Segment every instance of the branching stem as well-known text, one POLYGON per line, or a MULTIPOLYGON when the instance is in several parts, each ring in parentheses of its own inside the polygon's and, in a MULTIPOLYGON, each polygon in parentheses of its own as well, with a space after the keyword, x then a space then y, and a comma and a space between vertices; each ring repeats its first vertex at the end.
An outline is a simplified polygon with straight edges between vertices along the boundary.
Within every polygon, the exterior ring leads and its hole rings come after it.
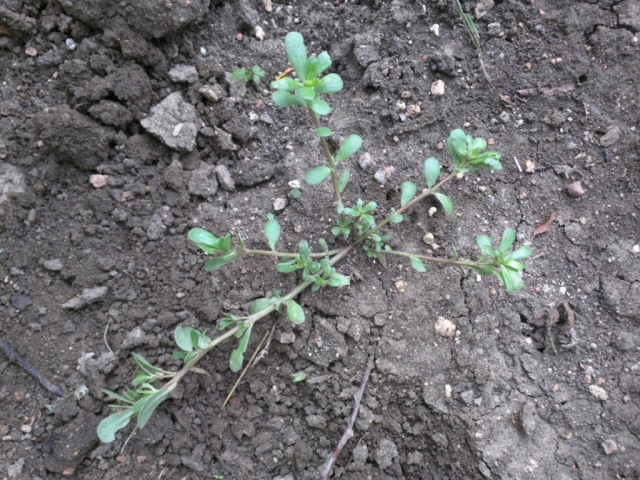
MULTIPOLYGON (((299 254, 295 253, 282 252, 263 250, 257 250, 247 249, 240 252, 242 254, 239 256, 248 255, 261 255, 278 257, 283 258, 294 258, 299 254)), ((310 253, 309 256, 311 258, 320 258, 328 256, 336 255, 342 251, 342 249, 337 249, 319 253, 310 253)))
POLYGON ((455 265, 466 267, 489 267, 494 266, 490 263, 479 263, 470 261, 456 260, 449 259, 443 258, 432 257, 424 255, 415 254, 393 250, 389 251, 385 250, 384 253, 399 256, 410 258, 417 258, 425 261, 444 264, 455 265))
MULTIPOLYGON (((341 203, 341 198, 337 175, 335 170, 336 165, 334 161, 333 157, 330 152, 329 147, 324 137, 319 137, 324 150, 330 169, 330 171, 335 197, 336 202, 341 203)), ((320 123, 316 114, 313 110, 309 109, 309 112, 313 120, 315 127, 318 128, 320 127, 320 123)))

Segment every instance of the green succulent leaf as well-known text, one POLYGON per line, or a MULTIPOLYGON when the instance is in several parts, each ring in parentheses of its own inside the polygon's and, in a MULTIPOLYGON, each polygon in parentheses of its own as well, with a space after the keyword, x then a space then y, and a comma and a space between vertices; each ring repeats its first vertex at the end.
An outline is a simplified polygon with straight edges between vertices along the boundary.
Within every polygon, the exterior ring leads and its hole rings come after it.
POLYGON ((177 345, 181 350, 186 351, 193 351, 193 345, 191 341, 191 332, 193 329, 189 327, 185 327, 177 326, 174 332, 174 338, 177 345))
POLYGON ((453 209, 451 200, 445 195, 441 193, 437 192, 433 194, 435 195, 435 196, 439 201, 443 207, 446 215, 450 215, 453 213, 453 209))
POLYGON ((515 230, 511 228, 506 228, 503 234, 502 240, 498 250, 503 256, 508 252, 512 245, 515 240, 515 230))
POLYGON ((115 441, 115 434, 120 430, 126 427, 129 423, 133 414, 132 409, 126 409, 121 412, 112 414, 101 421, 97 429, 97 434, 100 440, 105 443, 109 443, 115 441))
POLYGON ((521 260, 527 258, 532 254, 532 249, 528 246, 525 245, 512 252, 513 253, 509 256, 509 260, 521 260))
POLYGON ((243 356, 247 348, 251 332, 251 328, 247 328, 244 332, 240 338, 239 344, 237 348, 232 352, 230 359, 230 367, 231 371, 235 372, 239 371, 242 365, 243 360, 243 356))
POLYGON ((290 273, 295 271, 301 268, 294 259, 289 261, 283 262, 278 263, 276 268, 278 272, 283 273, 290 273))
POLYGON ((226 254, 229 254, 231 250, 231 237, 230 233, 227 233, 227 234, 220 238, 218 246, 218 248, 216 248, 226 254))
POLYGON ((279 90, 272 93, 271 97, 273 101, 277 106, 285 108, 294 105, 299 105, 306 108, 308 104, 301 97, 292 94, 286 91, 279 90))
POLYGON ((304 179, 307 184, 311 185, 315 185, 321 182, 326 179, 330 175, 330 171, 329 167, 325 166, 320 166, 312 169, 307 172, 304 179))
POLYGON ((492 275, 495 271, 492 267, 488 266, 471 266, 467 268, 469 268, 473 271, 482 275, 492 275))
POLYGON ((219 330, 222 330, 233 323, 234 323, 235 319, 234 320, 233 315, 231 318, 227 317, 226 318, 222 318, 219 322, 219 330))
POLYGON ((393 213, 390 217, 390 222, 393 223, 398 223, 402 222, 403 218, 401 214, 397 213, 393 213))
POLYGON ((303 83, 306 78, 305 72, 306 74, 307 53, 303 37, 299 32, 289 32, 285 38, 285 50, 288 58, 298 77, 303 83))
POLYGON ((307 106, 312 110, 319 115, 328 115, 331 111, 330 106, 325 102, 316 97, 307 100, 307 106))
POLYGON ((318 94, 326 94, 335 93, 343 89, 343 82, 340 76, 334 73, 332 73, 323 77, 320 81, 319 85, 314 88, 318 94))
POLYGON ((412 200, 415 196, 417 191, 417 187, 413 182, 407 181, 402 184, 401 189, 401 206, 404 206, 412 200))
POLYGON ((522 271, 523 267, 521 263, 517 261, 513 260, 508 260, 504 265, 508 268, 512 270, 518 271, 522 271))
POLYGON ((480 250, 483 256, 489 256, 494 257, 495 253, 491 245, 491 240, 489 236, 483 235, 478 235, 476 238, 476 243, 480 250))
POLYGON ((423 273, 426 272, 423 262, 419 259, 415 257, 410 257, 410 261, 413 268, 419 272, 423 273))
POLYGON ((362 139, 359 135, 352 134, 347 137, 342 144, 339 149, 335 157, 335 163, 337 164, 343 161, 352 155, 359 150, 362 144, 362 139))
POLYGON ((348 183, 350 176, 350 172, 348 169, 344 169, 346 170, 342 171, 338 179, 338 182, 339 192, 342 193, 346 187, 348 183))
POLYGON ((453 160, 454 166, 458 167, 466 161, 467 155, 467 151, 466 136, 464 132, 459 129, 454 129, 450 134, 447 140, 447 148, 453 160))
POLYGON ((293 300, 287 300, 285 304, 287 308, 287 315, 290 321, 295 324, 302 324, 305 320, 305 315, 303 310, 301 306, 293 300))
POLYGON ((203 229, 199 228, 192 228, 188 233, 188 239, 195 243, 198 247, 210 253, 214 250, 218 248, 219 243, 219 239, 209 232, 203 229))
POLYGON ((316 97, 316 93, 313 87, 303 87, 303 88, 299 90, 299 96, 305 100, 309 100, 312 99, 316 97))
POLYGON ((436 182, 440 172, 440 163, 434 157, 430 157, 424 161, 424 171, 427 187, 431 188, 436 182))
POLYGON ((200 338, 199 333, 196 329, 191 329, 190 334, 190 339, 194 350, 199 348, 200 338))
POLYGON ((304 258, 308 257, 310 253, 310 249, 306 240, 301 240, 299 243, 298 251, 301 257, 304 258))
POLYGON ((336 273, 330 278, 329 278, 327 283, 332 287, 339 287, 346 286, 350 284, 350 280, 347 276, 340 274, 336 273))
POLYGON ((297 199, 301 197, 302 194, 301 194, 300 190, 296 189, 292 189, 289 193, 288 196, 293 199, 297 199))
POLYGON ((264 234, 268 242, 268 244, 271 250, 274 250, 276 244, 280 236, 281 230, 279 223, 275 220, 273 214, 269 213, 267 216, 267 221, 264 227, 264 234))
POLYGON ((110 390, 104 389, 102 389, 103 392, 108 395, 124 403, 131 404, 131 405, 135 403, 135 401, 129 398, 124 397, 110 390))
POLYGON ((223 266, 233 262, 236 258, 235 251, 231 251, 229 254, 222 256, 213 258, 209 260, 205 263, 204 268, 207 271, 212 271, 223 266))
POLYGON ((177 385, 177 383, 175 383, 166 388, 163 388, 148 396, 138 414, 137 421, 137 427, 142 428, 145 426, 156 408, 162 403, 177 385))
POLYGON ((314 135, 318 137, 327 137, 331 135, 332 131, 327 127, 319 127, 314 130, 314 135))
POLYGON ((284 78, 277 80, 271 82, 270 86, 277 90, 292 91, 297 90, 303 88, 303 84, 289 77, 284 77, 284 78))
POLYGON ((250 307, 250 314, 253 315, 261 311, 270 306, 274 303, 274 300, 269 298, 261 298, 252 302, 252 303, 250 307))
POLYGON ((515 287, 510 271, 503 265, 499 266, 502 281, 508 293, 510 293, 514 291, 515 287))
POLYGON ((320 53, 317 58, 312 57, 307 59, 305 70, 305 79, 310 80, 316 78, 325 70, 330 66, 332 62, 328 53, 325 51, 320 53))

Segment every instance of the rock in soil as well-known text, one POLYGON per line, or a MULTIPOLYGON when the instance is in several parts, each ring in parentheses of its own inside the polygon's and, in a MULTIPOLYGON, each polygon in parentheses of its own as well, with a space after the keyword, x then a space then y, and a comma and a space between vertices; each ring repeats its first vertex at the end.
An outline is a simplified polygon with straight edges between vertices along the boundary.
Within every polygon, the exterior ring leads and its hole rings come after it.
POLYGON ((48 454, 45 458, 45 466, 47 470, 57 473, 69 472, 73 472, 78 465, 84 460, 91 450, 99 441, 96 431, 101 418, 84 410, 81 410, 75 419, 61 427, 52 430, 46 437, 48 454))
POLYGON ((108 287, 104 286, 102 287, 97 287, 89 289, 83 289, 82 294, 73 298, 67 302, 61 305, 62 308, 67 309, 79 310, 89 305, 97 302, 103 299, 106 295, 108 291, 108 287))
POLYGON ((144 119, 139 123, 148 131, 160 139, 164 144, 173 149, 180 151, 192 151, 195 146, 196 135, 198 130, 196 126, 197 118, 194 107, 183 100, 182 95, 178 92, 174 92, 166 97, 161 103, 151 108, 152 115, 148 118, 144 119))

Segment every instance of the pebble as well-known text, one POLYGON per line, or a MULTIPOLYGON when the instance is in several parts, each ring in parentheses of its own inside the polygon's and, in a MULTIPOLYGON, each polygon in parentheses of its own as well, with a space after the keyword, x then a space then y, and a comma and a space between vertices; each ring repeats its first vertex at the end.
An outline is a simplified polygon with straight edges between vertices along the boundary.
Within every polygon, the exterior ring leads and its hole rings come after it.
POLYGON ((235 183, 229 171, 225 165, 218 165, 215 169, 219 183, 222 188, 227 191, 235 191, 235 183))
POLYGON ((98 302, 106 296, 108 291, 108 287, 104 286, 102 287, 97 287, 89 289, 83 289, 82 294, 73 298, 67 302, 60 306, 65 309, 69 309, 78 310, 88 305, 98 302))
POLYGON ((601 387, 596 385, 591 385, 590 387, 589 385, 589 390, 590 394, 597 398, 598 400, 605 401, 608 399, 608 395, 606 391, 601 387))
MULTIPOLYGON (((359 164, 362 169, 362 170, 366 170, 369 166, 373 166, 374 162, 371 156, 368 152, 364 152, 366 153, 361 154, 359 158, 359 164)), ((295 188, 297 187, 292 187, 295 188)))
POLYGON ((578 198, 582 196, 585 192, 579 181, 576 181, 571 184, 568 188, 567 192, 570 197, 574 198, 578 198))
POLYGON ((521 242, 525 240, 525 235, 523 233, 519 232, 516 235, 517 240, 521 242))
POLYGON ((432 24, 434 25, 430 26, 429 31, 433 33, 435 36, 439 36, 439 24, 432 24))
POLYGON ((395 169, 394 167, 385 167, 385 168, 378 170, 374 175, 375 180, 379 182, 380 184, 384 184, 386 181, 387 177, 389 177, 394 173, 395 169))
POLYGON ((430 207, 428 211, 428 215, 429 217, 433 217, 437 212, 437 208, 435 207, 430 207))
POLYGON ((505 111, 503 111, 499 114, 499 118, 501 122, 506 123, 510 122, 511 117, 509 113, 505 111))
POLYGON ((431 94, 434 96, 438 97, 444 95, 445 91, 445 85, 443 81, 442 80, 438 80, 434 82, 433 82, 431 86, 431 94))
POLYGON ((53 260, 48 260, 43 263, 43 265, 47 270, 54 271, 60 271, 63 269, 63 265, 60 259, 51 259, 53 260))
POLYGON ((423 238, 424 243, 425 243, 428 245, 433 245, 435 241, 434 235, 431 233, 427 233, 423 238))
POLYGON ((273 9, 272 2, 272 0, 264 0, 264 6, 266 11, 270 13, 273 9))
POLYGON ((200 47, 200 51, 201 55, 206 55, 207 53, 207 51, 205 47, 200 47))
POLYGON ((567 149, 572 150, 577 148, 577 144, 574 142, 569 142, 567 145, 567 149))
POLYGON ((96 188, 100 188, 104 187, 107 183, 108 176, 104 175, 96 174, 90 176, 89 182, 96 188))
POLYGON ((73 50, 76 48, 76 44, 73 39, 69 38, 68 38, 65 40, 65 44, 69 50, 73 50))
POLYGON ((285 198, 276 198, 273 202, 273 207, 275 211, 280 211, 284 209, 287 205, 287 202, 285 198))
POLYGON ((222 88, 217 84, 212 85, 206 85, 202 87, 199 91, 204 97, 213 102, 217 102, 224 96, 224 92, 222 88))
POLYGON ((27 223, 31 225, 35 224, 36 220, 36 210, 34 209, 30 209, 27 216, 27 223))
POLYGON ((525 172, 530 173, 534 173, 536 170, 536 163, 531 160, 526 160, 525 165, 525 172))
POLYGON ((499 22, 494 22, 487 25, 487 32, 489 36, 495 37, 502 36, 504 32, 503 31, 501 26, 499 22))
POLYGON ((25 310, 29 306, 33 303, 32 297, 25 294, 18 293, 10 297, 11 305, 19 311, 25 310))
POLYGON ((307 423, 312 427, 315 428, 320 429, 322 430, 326 428, 327 424, 326 419, 320 415, 308 415, 306 418, 307 423))
POLYGON ((264 40, 265 36, 265 33, 261 26, 257 26, 256 25, 254 34, 256 38, 260 41, 264 40))
POLYGON ((272 118, 269 114, 265 113, 258 118, 262 121, 262 122, 269 125, 273 125, 274 122, 272 118))
POLYGON ((293 189, 299 189, 301 186, 301 184, 299 180, 295 179, 288 182, 289 187, 293 189))
POLYGON ((616 142, 617 142, 621 135, 621 131, 619 127, 615 126, 609 128, 609 131, 599 139, 601 146, 606 147, 610 146, 616 142))
POLYGON ((38 52, 37 51, 34 47, 29 47, 25 49, 25 54, 28 56, 33 57, 37 56, 38 52))
POLYGON ((607 440, 606 440, 601 444, 606 454, 609 455, 617 451, 617 446, 616 444, 613 440, 609 439, 607 440))
POLYGON ((168 72, 169 79, 176 83, 193 83, 197 82, 199 77, 198 72, 195 66, 187 65, 177 65, 168 72))
POLYGON ((396 281, 395 284, 396 288, 399 293, 404 293, 406 290, 407 285, 408 285, 406 281, 400 280, 401 281, 396 281))
POLYGON ((632 252, 635 253, 640 253, 640 245, 637 244, 632 247, 632 252))
POLYGON ((236 35, 236 39, 238 42, 242 42, 244 37, 242 33, 237 33, 236 35))
POLYGON ((281 334, 280 339, 280 343, 285 344, 291 344, 295 342, 296 336, 294 332, 285 332, 281 334))
POLYGON ((452 322, 444 317, 441 316, 436 319, 435 327, 436 333, 444 337, 449 338, 454 338, 456 333, 456 325, 452 322))

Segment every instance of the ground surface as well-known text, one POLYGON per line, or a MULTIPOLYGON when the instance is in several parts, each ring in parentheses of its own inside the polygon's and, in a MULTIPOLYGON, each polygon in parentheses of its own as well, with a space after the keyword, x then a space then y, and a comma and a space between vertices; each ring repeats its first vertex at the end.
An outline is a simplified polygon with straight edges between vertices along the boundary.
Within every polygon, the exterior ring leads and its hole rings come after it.
MULTIPOLYGON (((334 478, 419 479, 563 479, 640 478, 640 308, 638 92, 640 1, 500 0, 477 21, 487 69, 499 91, 511 97, 512 107, 503 105, 484 79, 476 53, 450 1, 274 1, 269 12, 262 0, 151 2, 4 0, 0 12, 0 336, 42 374, 68 391, 85 384, 91 392, 78 402, 69 399, 46 410, 56 397, 0 354, 0 478, 134 478, 315 479, 344 430, 367 362, 375 361, 353 436, 337 461, 334 478), (441 144, 454 127, 490 140, 503 155, 503 172, 475 172, 445 187, 456 213, 428 215, 432 200, 415 207, 394 230, 394 248, 450 256, 454 245, 463 256, 477 256, 473 238, 483 232, 497 239, 507 225, 518 230, 518 244, 531 244, 535 256, 525 262, 524 290, 508 296, 495 279, 430 264, 425 275, 392 258, 386 269, 359 253, 338 266, 353 282, 341 291, 302 294, 307 320, 301 327, 273 315, 256 326, 249 350, 276 324, 268 354, 251 370, 225 411, 220 405, 237 376, 227 369, 232 343, 224 344, 200 363, 210 376, 190 374, 119 457, 125 434, 112 444, 99 445, 94 426, 110 412, 100 387, 122 391, 134 377, 133 351, 160 366, 174 369, 172 332, 176 325, 213 328, 222 311, 239 311, 274 287, 285 293, 297 279, 276 273, 269 258, 243 260, 212 273, 203 272, 204 256, 185 240, 189 228, 202 225, 217 234, 241 232, 247 244, 263 249, 262 225, 276 198, 286 198, 291 183, 323 160, 308 117, 301 109, 279 110, 273 105, 266 80, 258 88, 228 81, 233 69, 259 64, 271 80, 286 67, 283 38, 291 29, 302 32, 312 53, 328 50, 346 88, 329 99, 334 112, 323 120, 339 138, 359 133, 373 164, 363 169, 357 156, 348 162, 354 172, 344 198, 375 200, 384 213, 399 203, 399 184, 408 179, 421 183, 422 160, 432 155, 449 165, 441 144), (61 306, 87 289, 97 289, 94 302, 76 310, 61 306), (455 340, 438 336, 433 326, 440 315, 457 325, 455 340), (158 111, 174 115, 158 125, 146 121, 155 106, 177 91, 158 111), (547 233, 532 238, 534 228, 556 210, 559 215, 547 233), (227 166, 236 188, 217 183, 214 166, 227 166), (382 187, 373 176, 385 166, 396 170, 382 187), (302 369, 315 381, 292 384, 289 375, 302 369), (96 189, 88 180, 96 172, 108 176, 106 186, 96 189), (585 193, 576 199, 566 193, 573 181, 580 181, 585 193), (430 87, 439 78, 446 86, 444 97, 431 96, 430 87), (421 107, 421 114, 408 117, 399 102, 421 107), (422 241, 431 232, 438 250, 422 241), (103 337, 107 339, 117 358, 110 358, 103 337)), ((333 209, 329 187, 302 187, 302 195, 276 214, 284 230, 280 248, 292 250, 301 238, 331 240, 333 209)))

